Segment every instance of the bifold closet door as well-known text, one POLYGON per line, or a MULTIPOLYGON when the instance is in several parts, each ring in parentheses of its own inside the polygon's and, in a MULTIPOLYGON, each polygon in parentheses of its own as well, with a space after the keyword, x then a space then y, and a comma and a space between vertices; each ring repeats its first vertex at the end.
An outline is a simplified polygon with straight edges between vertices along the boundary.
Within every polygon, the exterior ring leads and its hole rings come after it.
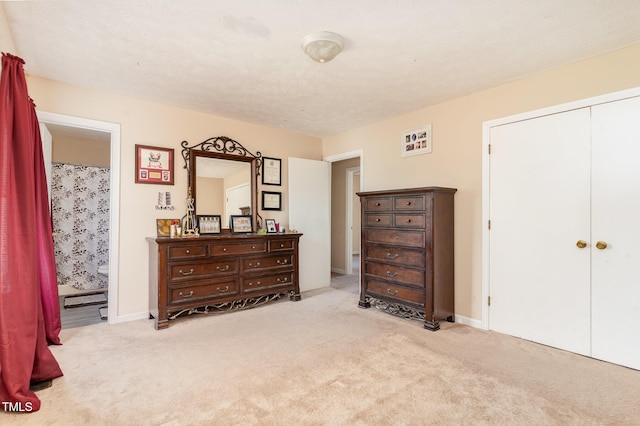
POLYGON ((640 370, 640 98, 631 98, 592 107, 592 227, 591 255, 592 259, 592 356, 598 358, 640 370))
POLYGON ((579 248, 576 243, 590 240, 590 109, 585 108, 491 128, 490 183, 490 290, 489 329, 585 355, 590 354, 590 254, 588 248, 579 248))

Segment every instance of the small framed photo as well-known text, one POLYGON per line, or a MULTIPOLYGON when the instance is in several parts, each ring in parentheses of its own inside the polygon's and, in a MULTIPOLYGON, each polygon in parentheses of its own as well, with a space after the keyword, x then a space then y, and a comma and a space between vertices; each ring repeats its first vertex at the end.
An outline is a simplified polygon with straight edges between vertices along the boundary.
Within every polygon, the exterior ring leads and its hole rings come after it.
POLYGON ((280 192, 276 192, 262 191, 262 209, 265 210, 278 210, 278 211, 282 210, 282 195, 280 192))
POLYGON ((265 221, 266 229, 267 233, 277 233, 278 229, 277 230, 275 219, 265 219, 265 221))
POLYGON ((431 153, 432 151, 432 126, 430 124, 417 128, 405 130, 401 132, 401 157, 415 156, 416 155, 431 153))
POLYGON ((200 234, 221 234, 221 215, 196 215, 197 222, 197 226, 200 234))
POLYGON ((253 224, 251 215, 231 215, 230 220, 230 228, 232 233, 253 233, 253 224))
POLYGON ((172 224, 174 227, 174 233, 177 232, 177 227, 180 227, 180 223, 181 223, 180 219, 156 219, 157 231, 157 237, 173 237, 172 230, 172 224))
POLYGON ((159 184, 174 185, 174 149, 149 146, 135 144, 135 183, 159 184))
POLYGON ((281 185, 281 160, 275 158, 263 157, 262 166, 262 184, 271 185, 281 185))

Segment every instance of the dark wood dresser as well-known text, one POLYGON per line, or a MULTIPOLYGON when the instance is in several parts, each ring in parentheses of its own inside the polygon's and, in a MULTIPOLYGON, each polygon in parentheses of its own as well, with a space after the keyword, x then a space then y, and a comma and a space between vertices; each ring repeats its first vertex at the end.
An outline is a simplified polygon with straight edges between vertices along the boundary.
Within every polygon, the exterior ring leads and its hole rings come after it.
POLYGON ((360 192, 362 221, 361 266, 361 287, 359 307, 368 308, 373 305, 389 313, 402 317, 423 320, 425 328, 434 331, 438 330, 440 320, 454 321, 454 195, 456 188, 428 187, 387 191, 360 192))
POLYGON ((300 300, 298 261, 298 245, 301 234, 226 234, 192 238, 147 238, 150 246, 149 256, 150 314, 155 320, 155 329, 168 328, 168 320, 186 314, 236 310, 256 306, 288 294, 291 300, 300 300))

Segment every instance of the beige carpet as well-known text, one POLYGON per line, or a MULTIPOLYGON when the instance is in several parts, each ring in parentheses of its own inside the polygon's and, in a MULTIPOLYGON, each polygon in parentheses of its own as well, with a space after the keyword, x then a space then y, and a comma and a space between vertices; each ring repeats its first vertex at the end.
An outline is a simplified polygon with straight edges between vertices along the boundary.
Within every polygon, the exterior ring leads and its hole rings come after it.
POLYGON ((193 424, 250 425, 640 425, 640 372, 502 335, 446 322, 438 332, 425 331, 420 322, 400 319, 374 309, 364 310, 357 308, 357 295, 352 286, 340 285, 304 294, 301 302, 282 301, 250 310, 225 314, 201 315, 171 321, 168 330, 155 331, 151 321, 143 320, 114 325, 100 324, 61 331, 63 346, 51 347, 66 376, 53 381, 53 386, 38 393, 42 401, 42 411, 30 414, 0 414, 0 424, 33 425, 189 425, 193 424))

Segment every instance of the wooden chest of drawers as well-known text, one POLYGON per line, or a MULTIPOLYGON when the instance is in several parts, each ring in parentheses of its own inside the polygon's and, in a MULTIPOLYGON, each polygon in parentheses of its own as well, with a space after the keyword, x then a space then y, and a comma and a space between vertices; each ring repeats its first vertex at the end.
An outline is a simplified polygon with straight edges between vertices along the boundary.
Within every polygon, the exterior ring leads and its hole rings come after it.
POLYGON ((440 320, 454 321, 454 196, 455 188, 430 187, 389 191, 360 192, 362 221, 361 278, 360 307, 369 308, 373 303, 379 308, 398 316, 423 320, 425 329, 438 330, 440 320))
POLYGON ((298 276, 298 244, 301 234, 236 235, 231 234, 193 238, 148 238, 150 249, 149 255, 150 315, 156 320, 155 329, 168 328, 168 320, 184 314, 234 310, 255 306, 278 298, 283 294, 288 294, 291 300, 300 300, 298 276))

